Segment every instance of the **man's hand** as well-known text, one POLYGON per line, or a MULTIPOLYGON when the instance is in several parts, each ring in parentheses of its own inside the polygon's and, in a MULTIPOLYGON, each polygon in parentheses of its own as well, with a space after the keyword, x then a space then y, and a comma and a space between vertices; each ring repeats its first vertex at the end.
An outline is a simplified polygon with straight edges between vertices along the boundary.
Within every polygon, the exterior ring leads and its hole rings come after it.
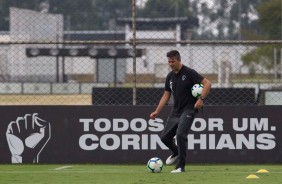
POLYGON ((170 98, 171 92, 167 91, 165 91, 160 101, 158 106, 155 110, 155 111, 150 114, 150 119, 156 120, 155 119, 159 114, 165 105, 166 105, 170 98))
POLYGON ((7 139, 10 151, 12 155, 12 163, 39 163, 39 156, 42 150, 45 146, 49 140, 51 136, 51 128, 50 123, 46 121, 39 118, 37 113, 32 114, 27 114, 23 117, 18 117, 16 121, 13 121, 9 123, 6 134, 7 139))
POLYGON ((199 98, 196 102, 194 106, 194 109, 201 109, 202 108, 204 104, 203 100, 199 98))
POLYGON ((156 120, 155 119, 158 115, 159 114, 155 111, 150 114, 150 119, 156 120))

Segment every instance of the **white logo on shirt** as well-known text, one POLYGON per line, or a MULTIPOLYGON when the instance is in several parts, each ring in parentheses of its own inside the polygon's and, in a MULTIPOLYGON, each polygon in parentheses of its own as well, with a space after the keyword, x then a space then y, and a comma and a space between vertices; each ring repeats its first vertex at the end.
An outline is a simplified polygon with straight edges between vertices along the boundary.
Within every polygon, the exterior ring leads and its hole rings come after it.
POLYGON ((170 79, 170 88, 173 93, 173 83, 170 79))

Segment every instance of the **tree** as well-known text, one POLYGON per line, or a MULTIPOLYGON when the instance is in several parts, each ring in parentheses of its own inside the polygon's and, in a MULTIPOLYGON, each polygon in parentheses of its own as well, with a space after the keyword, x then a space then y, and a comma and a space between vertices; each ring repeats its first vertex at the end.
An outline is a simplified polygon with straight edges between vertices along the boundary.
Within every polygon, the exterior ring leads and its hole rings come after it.
POLYGON ((113 30, 112 20, 118 17, 130 17, 132 13, 131 9, 132 3, 128 0, 84 0, 82 1, 70 0, 10 0, 0 0, 0 29, 3 31, 9 31, 9 8, 12 7, 41 11, 42 4, 48 4, 48 12, 50 13, 63 14, 65 21, 65 29, 74 30, 107 30, 111 27, 113 30))
POLYGON ((189 15, 189 1, 185 0, 148 0, 146 3, 144 8, 139 10, 138 12, 138 16, 141 17, 146 17, 150 18, 155 17, 153 18, 162 17, 185 17, 189 15))
MULTIPOLYGON (((282 13, 281 4, 281 0, 271 0, 273 1, 268 1, 259 5, 257 9, 258 9, 259 15, 259 22, 262 28, 267 36, 267 39, 278 40, 280 40, 282 35, 282 29, 281 25, 282 19, 281 11, 282 13)), ((281 45, 279 44, 275 44, 271 45, 265 46, 258 47, 258 48, 243 56, 242 58, 244 65, 249 66, 256 65, 260 65, 266 68, 267 69, 273 69, 274 65, 273 62, 275 58, 274 56, 274 51, 276 48, 277 52, 277 56, 276 58, 280 58, 281 52, 281 45)))
POLYGON ((61 1, 55 0, 50 0, 51 7, 51 13, 62 13, 65 17, 68 16, 70 17, 70 30, 105 30, 114 29, 113 20, 118 17, 126 17, 131 16, 131 1, 125 0, 121 0, 117 1, 113 0, 87 0, 79 1, 59 0, 61 1))
POLYGON ((39 0, 27 0, 23 1, 19 0, 0 0, 0 29, 3 31, 8 31, 9 29, 9 8, 11 7, 15 7, 19 8, 35 10, 38 9, 39 5, 39 0))
POLYGON ((100 29, 105 30, 109 29, 110 27, 114 29, 115 28, 114 22, 115 19, 119 17, 131 17, 132 15, 132 2, 128 0, 92 0, 93 2, 94 7, 92 11, 96 11, 98 15, 97 20, 99 21, 98 24, 100 29))
POLYGON ((279 40, 281 40, 282 38, 282 25, 281 27, 282 19, 282 13, 281 15, 282 9, 282 4, 281 0, 273 0, 264 3, 258 6, 259 18, 260 16, 259 22, 263 30, 266 32, 268 39, 279 40))
POLYGON ((256 9, 256 8, 261 2, 261 0, 247 0, 249 1, 241 0, 237 0, 233 5, 230 11, 230 19, 229 23, 233 25, 232 26, 230 30, 229 28, 229 35, 230 33, 232 39, 246 40, 250 40, 260 38, 259 34, 261 34, 260 27, 258 23, 258 13, 256 9))
POLYGON ((49 0, 50 4, 50 13, 62 14, 64 15, 65 29, 68 30, 86 30, 99 29, 100 23, 98 19, 97 11, 95 11, 95 6, 92 2, 92 0, 84 0, 83 3, 80 1, 59 0, 49 0))
MULTIPOLYGON (((256 35, 260 33, 258 22, 257 12, 255 8, 262 0, 247 0, 249 1, 241 0, 234 1, 228 0, 221 0, 207 1, 205 2, 201 1, 191 0, 191 6, 192 14, 195 16, 201 17, 200 26, 197 32, 196 39, 227 39, 231 40, 244 39, 249 39, 248 35, 256 35)), ((252 37, 253 39, 258 38, 258 36, 252 37)))
POLYGON ((274 61, 273 49, 277 47, 277 45, 268 45, 270 46, 266 46, 260 47, 243 56, 242 57, 242 58, 244 65, 249 66, 254 66, 259 65, 269 70, 273 68, 273 59, 274 61))

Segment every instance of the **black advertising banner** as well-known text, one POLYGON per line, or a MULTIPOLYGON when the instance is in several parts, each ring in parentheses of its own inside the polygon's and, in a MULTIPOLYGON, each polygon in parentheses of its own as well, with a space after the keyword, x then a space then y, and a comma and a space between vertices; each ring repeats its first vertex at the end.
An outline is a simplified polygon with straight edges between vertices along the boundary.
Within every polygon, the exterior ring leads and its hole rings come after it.
MULTIPOLYGON (((150 120, 149 115, 155 108, 155 106, 0 106, 0 163, 146 163, 149 158, 157 156, 165 160, 171 153, 160 140, 160 135, 165 123, 166 117, 170 110, 169 106, 165 108, 157 120, 150 120)), ((206 106, 196 117, 188 137, 187 154, 187 163, 282 163, 282 123, 282 106, 206 106)))

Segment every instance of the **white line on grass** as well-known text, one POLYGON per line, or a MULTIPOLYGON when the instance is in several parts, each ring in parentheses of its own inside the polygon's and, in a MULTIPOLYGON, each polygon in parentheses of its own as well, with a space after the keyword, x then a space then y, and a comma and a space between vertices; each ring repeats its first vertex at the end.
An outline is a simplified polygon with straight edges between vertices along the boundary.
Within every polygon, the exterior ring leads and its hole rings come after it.
POLYGON ((59 167, 52 170, 61 170, 66 169, 74 166, 62 166, 64 167, 59 167))
MULTIPOLYGON (((61 170, 61 172, 57 172, 53 169, 52 170, 38 171, 27 171, 0 171, 0 174, 21 174, 38 173, 55 173, 59 174, 62 172, 67 173, 102 173, 112 173, 110 172, 119 173, 115 171, 117 170, 102 170, 104 171, 98 170, 61 170)), ((210 172, 208 173, 223 174, 241 174, 239 173, 245 174, 250 172, 238 172, 234 171, 236 172, 210 172)), ((272 171, 268 173, 266 174, 282 174, 282 172, 274 171, 272 171)), ((196 173, 192 171, 192 173, 190 170, 191 174, 203 174, 207 172, 196 172, 196 173)), ((149 171, 135 171, 135 173, 141 173, 148 172, 149 174, 149 171)), ((124 171, 120 171, 120 173, 124 173, 124 171)), ((185 172, 189 173, 189 171, 187 171, 185 172)), ((162 172, 165 173, 169 173, 167 172, 162 172)))

